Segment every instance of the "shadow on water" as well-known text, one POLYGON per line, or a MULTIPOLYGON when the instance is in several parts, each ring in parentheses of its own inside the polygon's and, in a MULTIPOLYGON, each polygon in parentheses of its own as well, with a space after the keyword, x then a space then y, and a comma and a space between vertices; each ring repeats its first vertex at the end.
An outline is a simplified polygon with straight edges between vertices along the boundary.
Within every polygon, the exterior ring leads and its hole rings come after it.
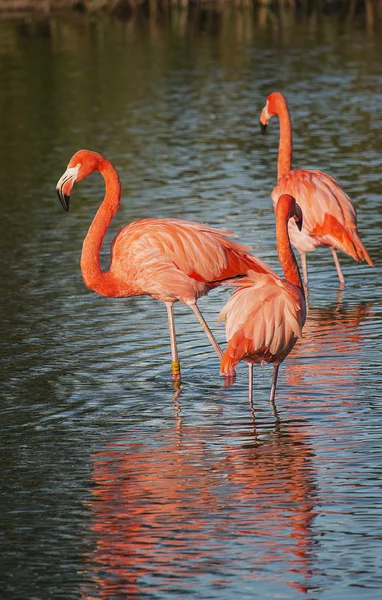
POLYGON ((83 597, 117 598, 166 597, 166 593, 175 593, 181 579, 183 590, 195 597, 204 597, 209 584, 213 585, 215 593, 239 590, 246 597, 263 570, 275 587, 289 586, 306 595, 313 568, 311 559, 316 543, 312 530, 317 499, 312 449, 306 422, 283 423, 279 420, 249 421, 239 434, 236 427, 213 417, 210 422, 199 427, 187 425, 187 417, 182 417, 182 396, 174 397, 175 425, 139 442, 134 434, 122 436, 92 455, 92 465, 91 534, 94 549, 85 559, 86 582, 81 591, 83 597), (237 577, 240 572, 241 584, 237 587, 237 577))

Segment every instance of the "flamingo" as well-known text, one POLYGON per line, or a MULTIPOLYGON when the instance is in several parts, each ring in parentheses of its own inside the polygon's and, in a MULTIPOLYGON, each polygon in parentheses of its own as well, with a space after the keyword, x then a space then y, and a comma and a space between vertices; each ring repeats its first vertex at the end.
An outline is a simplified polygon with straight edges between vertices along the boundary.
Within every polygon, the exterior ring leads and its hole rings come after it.
POLYGON ((298 266, 291 246, 288 229, 288 221, 293 218, 300 231, 302 226, 302 212, 295 199, 290 194, 282 194, 276 205, 276 238, 279 258, 286 279, 281 278, 271 270, 267 273, 256 273, 252 271, 245 277, 231 283, 238 288, 229 299, 219 315, 218 322, 225 321, 228 346, 221 360, 221 374, 229 374, 241 360, 247 361, 249 369, 249 399, 252 403, 253 381, 253 364, 273 363, 273 373, 270 402, 274 401, 279 366, 290 352, 301 335, 306 316, 306 300, 298 266))
POLYGON ((279 92, 273 92, 268 96, 266 105, 261 112, 260 119, 261 130, 264 134, 271 116, 278 115, 280 123, 280 137, 278 159, 278 179, 277 184, 272 193, 273 206, 276 207, 278 199, 282 194, 288 193, 295 197, 301 208, 304 216, 304 224, 300 233, 294 223, 290 222, 289 226, 290 240, 300 254, 305 286, 308 281, 306 261, 306 253, 314 251, 317 246, 329 246, 331 250, 342 289, 345 282, 337 254, 336 249, 343 251, 359 262, 365 260, 371 266, 375 266, 358 234, 356 211, 352 201, 335 179, 329 175, 317 170, 308 170, 304 169, 292 170, 292 134, 290 118, 286 98, 279 92))
POLYGON ((177 382, 181 379, 179 359, 176 340, 173 306, 176 301, 181 301, 191 307, 217 354, 221 358, 222 352, 197 305, 197 299, 230 278, 245 275, 249 270, 260 273, 269 273, 269 268, 249 253, 249 248, 227 238, 232 232, 214 229, 206 225, 178 219, 158 219, 152 218, 136 221, 122 228, 112 243, 110 268, 106 273, 100 269, 100 251, 105 234, 120 204, 121 188, 118 174, 112 163, 96 152, 83 149, 73 155, 65 172, 59 180, 56 187, 62 207, 68 212, 71 191, 75 184, 97 170, 104 178, 106 190, 104 199, 95 216, 83 243, 81 259, 81 271, 86 286, 101 295, 109 297, 125 297, 148 295, 164 302, 166 306, 169 326, 172 360, 172 379, 177 382))

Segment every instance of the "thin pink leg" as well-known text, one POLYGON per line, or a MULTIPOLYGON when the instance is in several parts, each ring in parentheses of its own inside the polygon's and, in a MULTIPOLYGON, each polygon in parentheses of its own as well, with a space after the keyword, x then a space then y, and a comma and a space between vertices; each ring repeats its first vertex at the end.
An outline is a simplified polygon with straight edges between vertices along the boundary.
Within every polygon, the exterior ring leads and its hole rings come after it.
POLYGON ((304 284, 306 287, 308 283, 308 274, 306 260, 306 253, 300 253, 301 262, 303 274, 304 284))
POLYGON ((171 369, 172 367, 172 380, 177 381, 181 381, 180 365, 177 348, 175 328, 173 309, 174 302, 165 302, 167 310, 169 327, 171 348, 172 360, 171 369))
POLYGON ((340 283, 340 289, 344 289, 345 282, 343 274, 340 265, 338 257, 336 251, 334 247, 330 247, 331 250, 335 264, 337 271, 340 283))
POLYGON ((273 371, 272 384, 270 398, 270 402, 273 406, 274 403, 274 400, 276 388, 278 372, 279 368, 279 364, 275 364, 274 362, 273 371))
MULTIPOLYGON (((223 355, 222 351, 208 325, 198 307, 196 303, 191 305, 191 307, 198 320, 207 336, 211 344, 220 360, 223 355)), ((235 376, 235 370, 231 369, 228 373, 225 374, 225 377, 231 377, 235 376)))

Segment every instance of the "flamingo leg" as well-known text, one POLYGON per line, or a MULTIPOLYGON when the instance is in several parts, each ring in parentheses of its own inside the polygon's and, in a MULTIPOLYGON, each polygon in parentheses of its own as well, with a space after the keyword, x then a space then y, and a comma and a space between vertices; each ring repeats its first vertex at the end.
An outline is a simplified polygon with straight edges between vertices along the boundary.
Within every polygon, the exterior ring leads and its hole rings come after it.
POLYGON ((340 265, 338 257, 336 251, 334 247, 330 247, 333 257, 334 261, 337 271, 340 283, 340 289, 343 289, 344 287, 345 282, 343 274, 340 265))
POLYGON ((276 388, 278 372, 279 368, 279 364, 274 363, 273 370, 272 384, 270 397, 270 401, 272 405, 274 404, 274 400, 276 388))
MULTIPOLYGON (((221 359, 223 355, 222 351, 208 325, 198 307, 196 303, 191 305, 191 307, 198 320, 207 336, 219 359, 221 359)), ((233 377, 235 374, 235 370, 231 369, 228 373, 225 374, 225 377, 233 377)))
POLYGON ((174 302, 165 302, 166 305, 168 318, 170 337, 171 348, 172 360, 171 366, 172 372, 172 380, 177 381, 181 381, 180 365, 177 348, 175 328, 173 309, 174 302))
POLYGON ((253 410, 253 365, 252 363, 248 363, 248 372, 249 378, 248 387, 249 393, 248 391, 249 398, 250 408, 251 406, 253 410))
POLYGON ((300 256, 303 273, 304 285, 307 286, 308 282, 308 274, 306 260, 306 253, 300 253, 300 256))

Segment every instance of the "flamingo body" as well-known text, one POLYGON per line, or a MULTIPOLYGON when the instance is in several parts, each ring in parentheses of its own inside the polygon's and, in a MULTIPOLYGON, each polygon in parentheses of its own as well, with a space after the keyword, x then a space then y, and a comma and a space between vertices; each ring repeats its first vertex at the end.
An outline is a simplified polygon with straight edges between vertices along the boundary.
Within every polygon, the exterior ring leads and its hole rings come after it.
POLYGON ((247 277, 237 283, 238 288, 228 301, 219 316, 219 322, 224 318, 226 329, 226 335, 228 346, 221 362, 221 368, 223 373, 235 367, 241 359, 249 363, 263 364, 263 362, 280 364, 290 352, 298 339, 301 335, 306 316, 305 299, 302 291, 292 284, 282 279, 275 274, 263 274, 249 273, 247 277))
POLYGON ((226 237, 233 234, 228 231, 220 231, 204 225, 176 219, 144 219, 125 226, 117 235, 112 243, 110 269, 104 273, 100 265, 100 252, 105 234, 120 204, 121 188, 117 171, 109 161, 98 153, 87 150, 81 150, 73 155, 64 174, 57 183, 57 190, 63 209, 68 210, 72 185, 98 170, 105 180, 106 190, 104 199, 93 220, 83 243, 81 258, 81 270, 86 286, 99 294, 109 297, 124 297, 147 295, 165 302, 167 308, 172 356, 172 378, 180 381, 180 364, 178 358, 173 311, 173 304, 178 300, 190 305, 220 359, 222 352, 197 306, 197 299, 231 278, 245 275, 249 270, 264 274, 270 271, 262 262, 251 255, 247 246, 241 245, 226 237))
POLYGON ((297 223, 297 227, 301 230, 302 222, 301 210, 292 195, 284 194, 278 200, 276 207, 276 236, 279 259, 284 271, 285 279, 280 278, 275 272, 261 273, 250 272, 247 276, 232 283, 238 288, 231 297, 219 315, 219 322, 224 318, 226 327, 227 348, 221 360, 221 372, 226 373, 235 368, 241 359, 249 364, 249 395, 252 400, 252 364, 274 363, 273 380, 270 399, 273 403, 279 366, 289 353, 302 333, 302 329, 306 318, 306 300, 297 263, 291 247, 288 230, 288 221, 293 217, 297 223))
POLYGON ((356 212, 353 204, 338 182, 329 175, 317 170, 298 169, 290 171, 279 180, 272 193, 273 206, 276 207, 278 199, 283 193, 288 193, 295 197, 304 215, 303 226, 300 233, 293 221, 289 221, 289 230, 291 242, 300 253, 312 252, 319 246, 329 246, 345 252, 359 262, 366 260, 371 267, 373 264, 367 251, 358 234, 356 212))
POLYGON ((249 247, 241 245, 227 238, 232 232, 218 230, 205 225, 178 219, 146 219, 129 224, 120 231, 113 242, 110 272, 118 283, 117 296, 148 295, 164 302, 181 302, 192 305, 201 297, 230 277, 234 277, 241 273, 245 274, 251 268, 256 268, 260 272, 267 272, 269 268, 248 253, 249 247))
POLYGON ((301 257, 304 274, 304 280, 306 284, 308 280, 305 255, 320 246, 329 246, 332 251, 341 285, 345 283, 335 250, 341 250, 360 262, 364 260, 371 266, 375 266, 358 234, 356 211, 352 201, 335 179, 329 175, 320 171, 300 169, 292 171, 292 131, 287 103, 283 95, 278 92, 274 92, 268 96, 266 105, 261 113, 260 124, 264 132, 271 116, 278 115, 280 123, 280 138, 278 158, 278 182, 272 193, 273 206, 276 207, 278 199, 282 194, 291 194, 301 207, 304 217, 303 227, 300 233, 293 223, 289 222, 290 238, 292 243, 299 252, 301 257))

